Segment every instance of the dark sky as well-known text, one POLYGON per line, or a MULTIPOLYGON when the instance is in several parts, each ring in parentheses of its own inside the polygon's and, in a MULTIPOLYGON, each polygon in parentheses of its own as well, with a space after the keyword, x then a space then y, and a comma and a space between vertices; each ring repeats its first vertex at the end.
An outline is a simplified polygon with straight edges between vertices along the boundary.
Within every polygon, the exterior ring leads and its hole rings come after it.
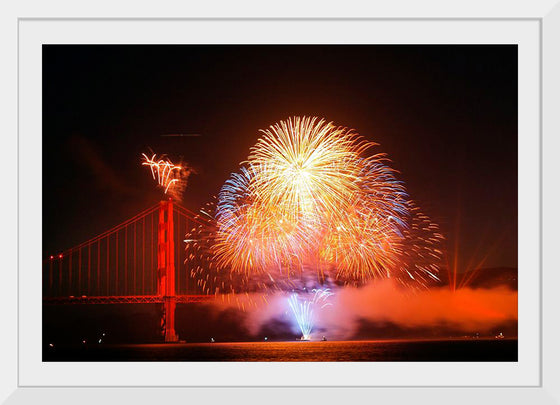
POLYGON ((293 115, 321 116, 336 124, 354 128, 365 137, 380 144, 376 151, 388 153, 413 199, 441 226, 451 252, 458 235, 461 264, 488 256, 484 266, 517 266, 517 46, 100 46, 75 46, 55 45, 43 47, 43 253, 47 255, 74 246, 153 205, 161 198, 147 169, 140 166, 140 154, 150 149, 190 163, 198 173, 190 178, 183 204, 194 211, 216 194, 231 172, 236 171, 258 138, 258 130, 293 115), (168 133, 199 133, 202 137, 174 138, 159 136, 168 133))

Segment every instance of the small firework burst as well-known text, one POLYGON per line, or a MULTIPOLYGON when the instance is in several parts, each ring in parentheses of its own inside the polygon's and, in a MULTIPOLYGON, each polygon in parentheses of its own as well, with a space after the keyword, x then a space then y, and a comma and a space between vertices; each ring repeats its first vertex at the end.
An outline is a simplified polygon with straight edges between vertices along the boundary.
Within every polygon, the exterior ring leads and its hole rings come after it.
POLYGON ((150 168, 153 179, 157 181, 158 185, 162 188, 165 194, 169 195, 178 201, 180 201, 187 184, 187 179, 193 170, 185 164, 175 164, 165 156, 158 158, 156 154, 154 154, 150 157, 143 153, 142 156, 142 165, 150 168))

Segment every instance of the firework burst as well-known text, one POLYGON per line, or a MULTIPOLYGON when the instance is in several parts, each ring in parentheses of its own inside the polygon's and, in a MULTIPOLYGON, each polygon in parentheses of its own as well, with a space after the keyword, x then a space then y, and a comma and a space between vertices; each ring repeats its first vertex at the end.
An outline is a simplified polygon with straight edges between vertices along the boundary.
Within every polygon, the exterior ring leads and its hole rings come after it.
POLYGON ((374 278, 393 278, 406 284, 416 282, 424 286, 437 279, 442 254, 440 248, 442 237, 437 227, 410 200, 403 183, 399 181, 385 154, 365 155, 374 143, 365 141, 355 132, 315 118, 295 118, 277 123, 265 130, 239 172, 232 175, 224 184, 218 196, 212 230, 195 230, 208 236, 203 252, 206 271, 202 282, 206 289, 226 293, 284 291, 304 286, 314 288, 327 285, 362 284, 374 278))
POLYGON ((182 200, 182 195, 187 184, 187 180, 192 171, 193 170, 186 165, 176 165, 164 156, 157 158, 156 154, 154 154, 150 157, 143 153, 142 156, 142 165, 150 168, 153 179, 157 181, 158 185, 163 189, 164 193, 170 195, 176 200, 182 200))
POLYGON ((308 220, 327 212, 333 213, 339 212, 349 203, 349 196, 354 195, 358 190, 360 154, 374 144, 365 141, 352 131, 315 118, 297 117, 281 122, 261 131, 264 135, 251 150, 247 163, 251 166, 254 172, 251 187, 256 200, 265 207, 278 207, 288 219, 294 221, 308 220))
POLYGON ((218 230, 216 234, 216 242, 213 249, 215 262, 219 267, 228 268, 233 272, 245 274, 272 270, 276 269, 281 270, 287 266, 292 265, 305 253, 308 242, 301 237, 308 232, 312 232, 311 221, 299 222, 294 220, 280 207, 276 205, 265 205, 251 190, 256 171, 252 168, 241 168, 241 173, 235 173, 224 185, 220 193, 217 214, 217 220, 218 230))

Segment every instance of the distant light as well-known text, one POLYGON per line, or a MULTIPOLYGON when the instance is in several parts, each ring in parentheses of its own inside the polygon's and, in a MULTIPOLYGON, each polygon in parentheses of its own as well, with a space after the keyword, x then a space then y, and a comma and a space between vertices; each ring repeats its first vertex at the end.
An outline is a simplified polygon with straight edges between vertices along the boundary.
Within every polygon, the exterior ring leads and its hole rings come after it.
POLYGON ((201 135, 202 134, 194 133, 173 133, 169 134, 163 134, 159 136, 166 137, 200 137, 201 135))
POLYGON ((52 254, 50 257, 51 261, 54 257, 52 254))
POLYGON ((51 343, 48 345, 52 348, 55 346, 53 345, 55 344, 51 343))
POLYGON ((98 342, 100 345, 102 343, 102 339, 99 339, 98 342))
POLYGON ((58 257, 61 258, 64 256, 61 254, 59 254, 58 257))
POLYGON ((86 340, 82 340, 82 344, 86 344, 86 340))

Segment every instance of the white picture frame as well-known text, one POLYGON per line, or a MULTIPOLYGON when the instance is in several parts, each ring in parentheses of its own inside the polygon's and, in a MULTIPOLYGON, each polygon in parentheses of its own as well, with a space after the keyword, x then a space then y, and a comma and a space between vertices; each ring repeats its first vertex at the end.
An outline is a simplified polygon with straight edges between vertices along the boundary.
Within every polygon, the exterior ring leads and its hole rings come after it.
MULTIPOLYGON (((27 149, 27 138, 14 137, 9 140, 19 142, 19 161, 14 163, 9 167, 18 167, 20 175, 18 187, 19 195, 19 261, 13 264, 13 270, 19 265, 19 272, 12 272, 7 280, 19 285, 19 292, 14 288, 7 288, 7 294, 1 298, 5 299, 4 308, 13 308, 15 302, 19 302, 17 317, 12 313, 10 319, 14 321, 14 326, 10 329, 19 331, 19 339, 16 343, 19 347, 18 356, 15 351, 13 334, 5 341, 6 336, 2 336, 2 358, 6 360, 1 375, 3 383, 13 382, 2 389, 0 398, 7 398, 7 403, 26 403, 34 401, 81 402, 94 403, 107 402, 111 403, 123 400, 134 401, 138 403, 145 403, 157 401, 177 401, 187 397, 191 399, 207 400, 209 395, 213 395, 217 392, 222 400, 231 400, 237 398, 246 402, 264 400, 259 395, 279 401, 292 401, 303 394, 316 402, 325 399, 343 401, 363 395, 372 397, 377 401, 387 402, 390 400, 398 403, 413 400, 429 400, 433 402, 447 402, 452 401, 461 403, 509 401, 515 403, 527 403, 531 401, 555 403, 559 401, 560 394, 554 383, 557 366, 555 360, 559 360, 558 351, 554 345, 557 340, 559 332, 554 320, 554 314, 553 310, 558 304, 557 296, 552 289, 557 283, 558 277, 554 270, 554 266, 547 262, 547 256, 542 256, 544 246, 553 247, 553 235, 544 243, 542 236, 543 229, 551 232, 554 228, 554 223, 547 221, 543 223, 542 215, 544 205, 544 213, 552 212, 547 207, 553 207, 552 203, 558 200, 558 192, 548 193, 549 188, 544 188, 548 192, 544 195, 550 198, 549 202, 542 200, 543 190, 542 176, 543 170, 543 162, 550 162, 551 167, 545 166, 546 173, 553 173, 552 165, 557 164, 552 154, 555 149, 551 134, 557 133, 560 128, 557 116, 554 112, 559 100, 560 81, 554 73, 560 71, 560 61, 558 57, 558 38, 560 38, 560 5, 554 2, 537 2, 531 8, 507 9, 507 12, 499 7, 491 3, 485 7, 480 6, 466 10, 444 11, 436 5, 426 8, 424 3, 422 10, 411 8, 407 15, 400 18, 395 18, 399 13, 392 9, 386 9, 382 17, 368 18, 361 14, 359 19, 351 19, 359 15, 356 11, 347 19, 327 18, 322 20, 310 19, 309 22, 318 21, 332 22, 345 21, 364 26, 364 32, 372 28, 367 22, 395 22, 402 21, 408 25, 447 22, 457 25, 462 22, 475 21, 480 21, 487 25, 495 23, 496 27, 503 21, 521 22, 525 21, 536 24, 538 38, 538 47, 527 55, 532 58, 537 58, 538 66, 535 79, 538 83, 535 109, 532 113, 538 115, 538 127, 536 133, 539 137, 538 141, 528 142, 527 149, 537 147, 537 159, 528 166, 529 171, 534 170, 531 175, 527 178, 527 182, 537 182, 528 188, 529 193, 538 193, 525 207, 534 208, 536 199, 538 212, 534 212, 528 218, 528 225, 532 236, 537 236, 537 241, 533 241, 533 246, 537 254, 528 256, 526 264, 542 269, 534 285, 538 290, 533 309, 537 309, 537 317, 531 320, 531 325, 536 326, 539 331, 536 343, 536 352, 540 355, 536 371, 539 375, 534 375, 535 369, 535 364, 531 365, 532 377, 527 379, 530 383, 509 384, 505 383, 498 386, 487 386, 481 383, 472 385, 468 387, 462 387, 457 384, 448 384, 444 387, 440 387, 436 384, 422 384, 422 367, 412 364, 408 365, 418 373, 420 383, 399 386, 397 380, 392 384, 371 384, 372 388, 365 388, 370 384, 356 384, 361 387, 351 390, 331 382, 327 385, 328 389, 316 387, 324 384, 312 384, 316 388, 303 386, 299 388, 294 388, 295 384, 289 381, 285 384, 257 384, 261 387, 268 387, 266 391, 259 389, 249 389, 254 384, 231 384, 233 386, 241 385, 245 387, 242 392, 239 388, 225 387, 229 384, 216 384, 223 387, 216 391, 212 390, 212 385, 206 384, 195 384, 199 388, 178 388, 183 384, 171 384, 175 389, 160 388, 160 384, 148 384, 144 381, 139 385, 145 388, 135 390, 130 387, 138 385, 125 382, 120 389, 118 378, 111 384, 100 384, 103 388, 88 388, 86 384, 73 383, 74 389, 62 388, 65 384, 56 383, 56 378, 50 381, 44 370, 33 371, 39 373, 30 377, 25 362, 29 351, 33 351, 30 344, 33 339, 28 337, 29 333, 22 333, 26 324, 22 317, 28 315, 27 306, 40 304, 40 297, 34 298, 29 296, 27 291, 22 292, 22 278, 26 277, 21 271, 22 262, 26 267, 26 260, 31 254, 22 250, 22 236, 29 238, 29 230, 23 229, 26 222, 33 223, 30 219, 40 219, 40 213, 34 217, 32 213, 34 209, 32 205, 27 205, 27 201, 34 201, 24 192, 28 188, 40 188, 40 176, 34 179, 25 174, 22 166, 33 160, 40 161, 40 149, 33 150, 27 149), (36 384, 37 378, 46 380, 46 384, 36 384), (14 373, 18 377, 14 384, 14 373), (292 388, 279 388, 286 385, 292 388), (22 357, 25 365, 22 369, 22 357), (22 152, 26 153, 22 160, 22 152), (538 174, 535 180, 534 173, 538 174), (109 389, 108 385, 115 386, 109 389), (26 218, 21 218, 24 213, 26 218), (22 356, 22 348, 25 349, 22 356), (52 386, 58 387, 53 390, 52 386), (11 368, 7 364, 12 364, 11 368)), ((76 19, 48 19, 55 15, 51 9, 49 14, 33 15, 40 18, 27 18, 30 14, 28 8, 26 13, 20 8, 14 6, 10 14, 12 31, 17 27, 17 38, 13 35, 8 37, 17 42, 8 45, 14 50, 18 50, 18 69, 19 81, 13 78, 12 88, 19 96, 26 86, 38 85, 30 80, 22 83, 21 69, 28 61, 23 62, 21 46, 22 35, 27 35, 25 24, 31 23, 40 29, 29 45, 37 45, 36 39, 47 38, 50 34, 57 38, 67 38, 66 42, 75 42, 80 40, 76 32, 88 24, 95 22, 107 21, 112 26, 124 25, 131 21, 145 22, 150 23, 150 19, 129 20, 125 18, 121 20, 99 19, 76 19), (59 22, 67 26, 58 31, 49 32, 47 25, 59 22)), ((236 19, 226 19, 220 20, 206 19, 176 19, 170 20, 163 19, 157 21, 168 23, 172 26, 167 34, 181 33, 183 22, 216 21, 221 25, 236 24, 252 20, 236 19)), ((120 37, 115 36, 115 41, 122 43, 133 43, 140 39, 129 30, 120 32, 120 37)), ((18 117, 19 125, 7 129, 6 133, 21 134, 22 126, 21 104, 18 112, 14 111, 13 117, 18 117)), ((238 366, 224 368, 222 379, 240 373, 238 366)), ((456 369, 467 374, 477 372, 476 368, 465 363, 456 369)), ((258 19, 264 23, 273 21, 300 22, 304 21, 287 17, 287 19, 258 19)), ((97 365, 87 365, 97 373, 105 373, 107 368, 97 365)), ((71 365, 60 363, 60 367, 72 368, 72 373, 81 372, 81 368, 71 365)), ((363 381, 359 377, 364 370, 360 369, 360 365, 356 365, 354 372, 357 380, 363 381)), ((330 373, 343 373, 347 370, 326 367, 322 365, 330 373)), ((7 111, 10 103, 13 111, 16 106, 13 99, 5 101, 7 111)), ((389 36, 388 42, 398 43, 402 40, 393 36, 389 36)), ((36 98, 31 109, 40 107, 40 97, 36 98)), ((326 38, 317 36, 317 40, 336 41, 337 37, 326 38)), ((161 367, 156 365, 161 372, 172 365, 162 363, 161 367)), ((40 120, 38 126, 30 127, 27 120, 24 130, 40 128, 40 120)), ((207 370, 201 373, 212 373, 212 365, 206 365, 207 370)), ((13 236, 11 240, 6 238, 4 245, 14 244, 13 236)), ((507 30, 503 30, 503 39, 507 42, 507 30)), ((65 16, 65 12, 60 10, 56 16, 65 16)), ((520 244, 520 254, 527 245, 520 244)), ((305 364, 296 364, 295 367, 306 368, 305 364)), ((520 287, 520 302, 524 299, 520 287)), ((56 374, 56 370, 50 369, 48 373, 56 374)), ((520 211, 524 208, 520 199, 520 211)), ((309 372, 318 372, 310 367, 309 372)), ((520 328, 520 342, 522 338, 522 332, 520 328)), ((290 364, 281 366, 291 368, 290 364)), ((523 124, 520 120, 520 132, 523 124)), ((523 282, 520 272, 520 284, 523 282)), ((347 8, 346 13, 353 13, 347 8)), ((203 12, 198 16, 208 15, 203 12)), ((52 36, 47 43, 52 43, 52 36)), ((125 370, 117 370, 117 374, 125 370)), ((12 186, 14 182, 13 176, 11 182, 12 186)), ((523 221, 519 220, 521 228, 523 221)), ((348 15, 343 13, 336 16, 348 15)), ((23 74, 26 79, 30 77, 23 74)), ((282 41, 282 36, 277 39, 282 41)), ((356 35, 361 34, 357 30, 356 35)), ((25 105, 24 110, 28 111, 25 105)), ((33 357, 38 353, 34 352, 33 357)))

